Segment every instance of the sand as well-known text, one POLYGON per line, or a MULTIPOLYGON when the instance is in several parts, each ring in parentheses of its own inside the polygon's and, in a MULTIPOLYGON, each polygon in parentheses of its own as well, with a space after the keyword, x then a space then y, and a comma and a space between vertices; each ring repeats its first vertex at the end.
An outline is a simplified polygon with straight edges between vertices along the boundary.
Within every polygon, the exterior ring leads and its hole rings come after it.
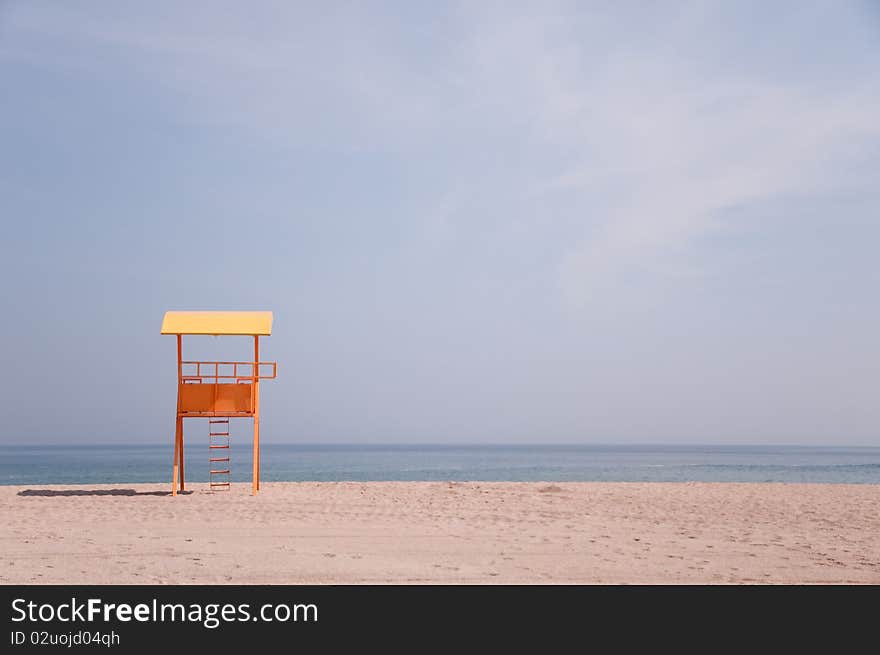
POLYGON ((880 485, 681 483, 548 483, 348 482, 344 483, 265 483, 259 497, 249 496, 249 484, 234 485, 231 491, 210 493, 202 482, 175 499, 166 494, 170 485, 0 486, 0 583, 265 583, 615 583, 880 583, 880 485))

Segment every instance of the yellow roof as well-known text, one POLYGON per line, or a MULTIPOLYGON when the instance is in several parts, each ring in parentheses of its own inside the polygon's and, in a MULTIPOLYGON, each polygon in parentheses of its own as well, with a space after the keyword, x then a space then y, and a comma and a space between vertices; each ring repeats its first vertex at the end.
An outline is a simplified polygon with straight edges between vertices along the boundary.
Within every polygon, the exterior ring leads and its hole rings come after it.
POLYGON ((271 335, 273 316, 271 311, 167 311, 164 316, 161 330, 161 334, 228 335, 271 335))

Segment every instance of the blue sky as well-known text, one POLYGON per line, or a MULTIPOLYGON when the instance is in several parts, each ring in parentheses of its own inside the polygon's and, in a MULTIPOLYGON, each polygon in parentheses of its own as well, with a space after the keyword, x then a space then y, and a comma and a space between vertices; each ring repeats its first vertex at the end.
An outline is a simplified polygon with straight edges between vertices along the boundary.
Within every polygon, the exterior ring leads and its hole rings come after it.
MULTIPOLYGON (((279 360, 279 379, 264 386, 264 438, 278 442, 784 443, 880 445, 880 265, 880 6, 876 2, 450 3, 329 3, 0 2, 0 272, 4 319, 0 322, 2 443, 158 441, 173 430, 175 345, 158 331, 166 309, 271 309, 276 330, 263 346, 264 357, 279 360)), ((246 342, 195 338, 186 354, 196 357, 248 356, 246 342)))

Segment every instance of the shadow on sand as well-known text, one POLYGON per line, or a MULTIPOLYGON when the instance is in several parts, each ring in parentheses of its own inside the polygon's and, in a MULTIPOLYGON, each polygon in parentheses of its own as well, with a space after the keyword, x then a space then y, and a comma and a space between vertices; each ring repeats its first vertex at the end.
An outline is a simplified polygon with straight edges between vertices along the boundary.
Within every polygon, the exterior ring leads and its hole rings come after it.
MULTIPOLYGON (((66 490, 48 489, 28 489, 20 491, 17 495, 24 496, 57 497, 84 496, 171 496, 171 491, 144 491, 140 492, 133 489, 97 489, 93 490, 79 489, 66 490)), ((192 491, 182 491, 178 494, 185 495, 193 493, 192 491)))

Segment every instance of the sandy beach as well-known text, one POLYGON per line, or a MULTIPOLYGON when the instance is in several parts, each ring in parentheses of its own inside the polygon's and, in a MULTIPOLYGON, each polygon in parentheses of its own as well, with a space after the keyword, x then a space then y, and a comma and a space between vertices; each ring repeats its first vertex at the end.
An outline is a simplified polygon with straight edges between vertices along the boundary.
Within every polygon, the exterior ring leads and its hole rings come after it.
POLYGON ((186 494, 172 499, 165 484, 0 487, 0 583, 228 583, 232 584, 319 583, 880 583, 880 485, 685 483, 546 483, 348 482, 344 483, 265 483, 259 497, 249 496, 249 484, 237 484, 228 492, 209 493, 205 484, 193 483, 186 494))

